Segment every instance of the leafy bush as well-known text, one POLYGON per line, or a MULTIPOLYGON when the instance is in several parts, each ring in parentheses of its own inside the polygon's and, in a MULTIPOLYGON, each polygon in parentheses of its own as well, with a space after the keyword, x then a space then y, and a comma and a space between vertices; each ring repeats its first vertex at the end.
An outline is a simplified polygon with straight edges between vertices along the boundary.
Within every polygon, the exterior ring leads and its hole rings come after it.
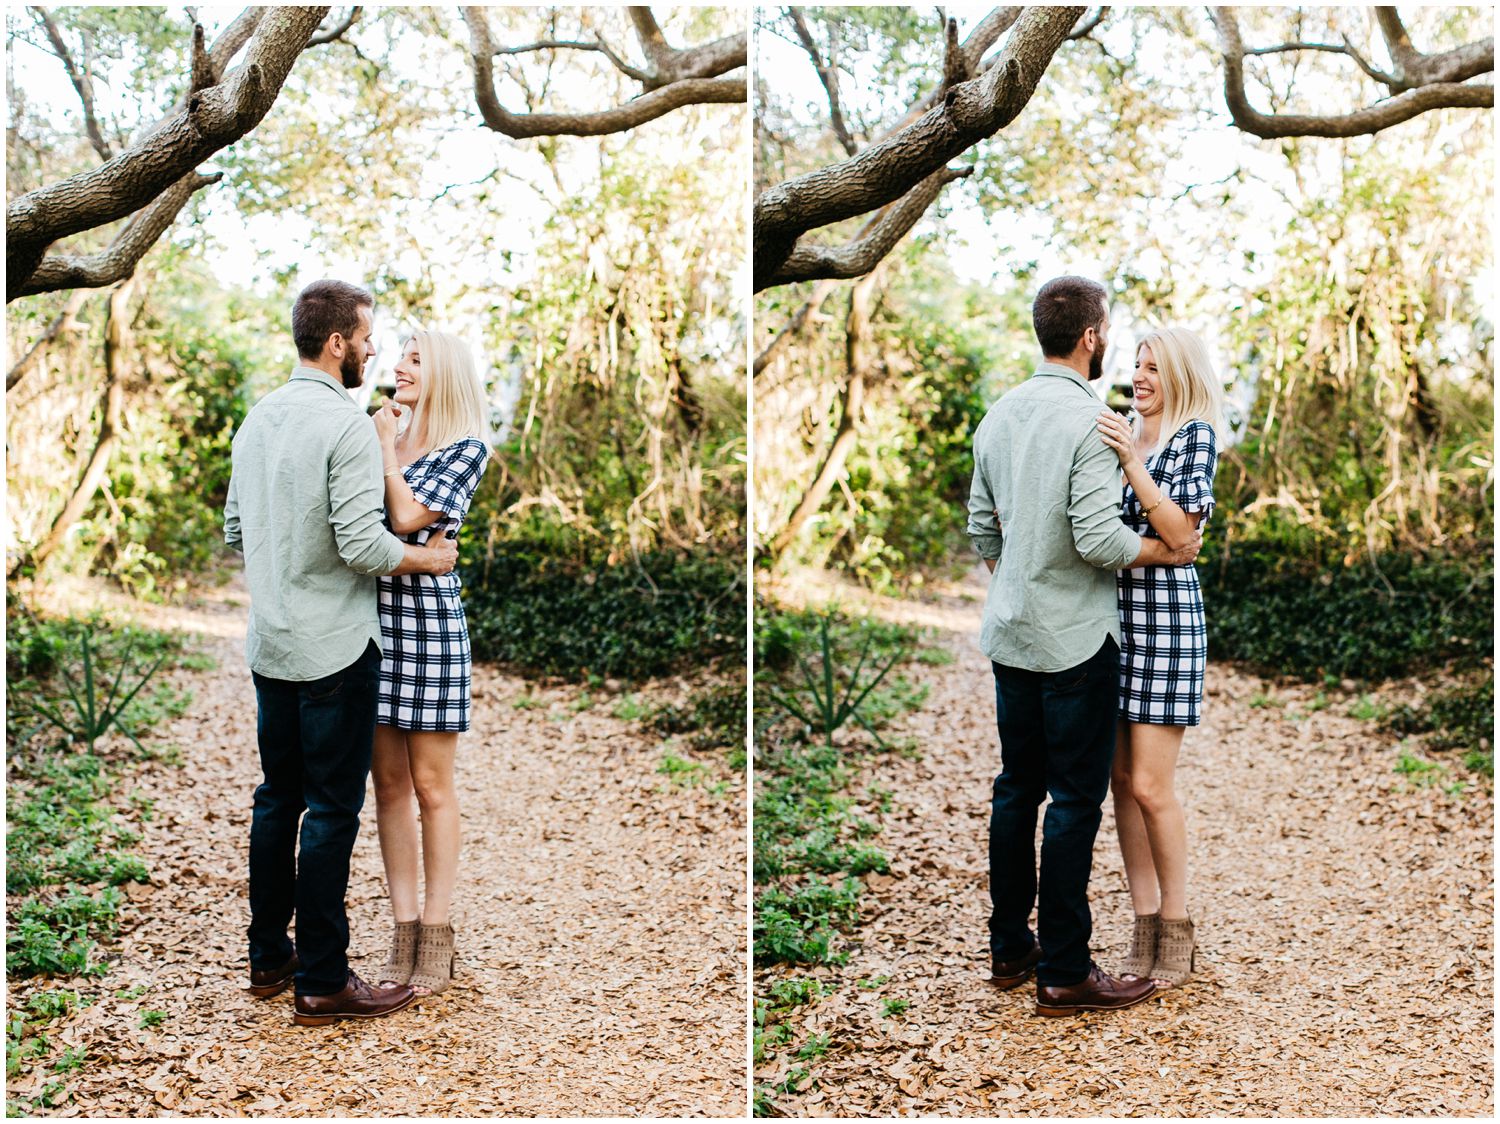
POLYGON ((1493 654, 1493 556, 1422 559, 1399 555, 1323 570, 1261 544, 1238 544, 1228 553, 1210 544, 1201 563, 1211 657, 1244 661, 1261 671, 1313 679, 1328 675, 1361 679, 1394 678, 1454 661, 1472 667, 1493 654))
POLYGON ((555 553, 554 547, 531 543, 500 542, 487 559, 477 545, 467 548, 462 564, 469 629, 476 658, 506 662, 526 670, 578 680, 594 675, 640 680, 727 659, 743 660, 745 627, 743 564, 741 558, 665 553, 642 556, 638 564, 582 560, 555 553))

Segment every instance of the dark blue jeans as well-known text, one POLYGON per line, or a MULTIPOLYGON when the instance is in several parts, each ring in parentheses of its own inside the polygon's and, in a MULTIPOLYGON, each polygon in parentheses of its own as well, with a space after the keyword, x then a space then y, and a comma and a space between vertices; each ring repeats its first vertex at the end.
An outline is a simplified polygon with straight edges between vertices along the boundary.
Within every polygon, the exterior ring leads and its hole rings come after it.
POLYGON ((349 933, 345 905, 351 854, 358 830, 371 762, 381 652, 373 640, 355 663, 325 678, 297 683, 253 674, 258 706, 258 742, 264 781, 255 790, 249 854, 251 920, 248 933, 252 969, 272 969, 286 962, 294 950, 287 931, 295 913, 299 967, 294 986, 298 995, 329 995, 347 986, 349 933))
POLYGON ((1114 751, 1118 703, 1119 649, 1108 636, 1099 651, 1084 663, 1058 673, 1041 673, 993 664, 1003 772, 994 780, 989 843, 991 910, 990 928, 991 954, 1004 961, 1024 955, 1034 940, 1027 920, 1035 903, 1038 910, 1038 939, 1043 953, 1035 977, 1042 986, 1068 986, 1084 980, 1090 971, 1091 917, 1087 897, 1094 845, 1108 788, 1114 751), (1039 878, 1034 844, 1038 809, 1048 795, 1052 798, 1045 814, 1039 878))

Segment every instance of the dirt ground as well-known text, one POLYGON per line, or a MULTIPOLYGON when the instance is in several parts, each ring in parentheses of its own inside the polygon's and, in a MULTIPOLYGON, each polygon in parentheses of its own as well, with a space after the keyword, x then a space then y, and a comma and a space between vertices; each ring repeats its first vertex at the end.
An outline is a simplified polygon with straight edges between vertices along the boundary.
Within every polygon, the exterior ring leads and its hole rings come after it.
MULTIPOLYGON (((773 1097, 777 1112, 798 1116, 1493 1116, 1493 791, 1488 781, 1451 793, 1453 781, 1474 778, 1454 762, 1444 784, 1417 786, 1396 772, 1397 738, 1347 714, 1356 693, 1271 682, 1211 664, 1204 724, 1186 736, 1179 774, 1190 834, 1190 903, 1199 934, 1199 972, 1187 986, 1123 1013, 1036 1018, 1032 985, 1002 993, 988 986, 986 833, 990 784, 999 764, 990 667, 975 646, 983 587, 977 571, 939 603, 869 602, 864 609, 936 627, 957 662, 905 671, 932 688, 927 703, 892 732, 915 739, 921 757, 879 756, 849 788, 856 795, 875 783, 895 794, 877 843, 892 859, 890 875, 868 874, 864 919, 846 967, 765 971, 765 979, 815 975, 836 991, 790 1016, 796 1037, 756 1074, 758 1084, 783 1083, 797 1066, 812 1072, 773 1097), (795 1048, 814 1032, 830 1035, 830 1050, 812 1062, 795 1060, 795 1048), (910 1002, 899 1016, 882 1016, 885 998, 910 1002)), ((1132 914, 1108 801, 1091 883, 1096 961, 1115 971, 1128 947, 1132 914)))
MULTIPOLYGON (((686 783, 659 773, 663 739, 641 724, 612 716, 615 696, 574 687, 542 687, 481 665, 474 672, 474 726, 460 741, 458 773, 465 842, 455 914, 460 971, 452 990, 387 1019, 315 1028, 293 1026, 291 993, 260 1002, 245 992, 246 848, 256 765, 253 692, 242 654, 245 614, 243 587, 235 584, 192 610, 156 609, 142 623, 185 631, 218 662, 214 670, 173 673, 195 698, 186 715, 156 730, 156 740, 181 745, 183 767, 151 764, 135 783, 157 802, 138 851, 153 874, 150 886, 133 886, 102 999, 50 1034, 57 1046, 87 1046, 90 1061, 67 1082, 72 1097, 54 1115, 449 1116, 739 1116, 745 1110, 745 849, 743 780, 729 772, 721 751, 697 755, 707 769, 686 783), (162 1026, 140 1030, 140 1013, 166 1011, 162 1026), (126 1000, 117 993, 139 986, 144 994, 126 1000)), ((349 901, 352 964, 369 979, 382 962, 390 926, 370 798, 355 851, 349 901)), ((39 1068, 9 1084, 10 1097, 34 1095, 51 1075, 39 1068)), ((643 698, 662 700, 686 694, 687 684, 663 682, 644 689, 643 698)), ((35 983, 11 988, 11 1004, 22 1003, 35 983)))

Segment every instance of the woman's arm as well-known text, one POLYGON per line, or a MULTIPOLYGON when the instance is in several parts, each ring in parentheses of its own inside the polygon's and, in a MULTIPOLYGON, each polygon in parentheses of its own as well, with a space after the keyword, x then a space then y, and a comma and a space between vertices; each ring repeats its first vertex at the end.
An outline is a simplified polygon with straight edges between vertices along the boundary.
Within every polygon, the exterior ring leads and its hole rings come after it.
POLYGON ((1112 411, 1107 411, 1099 416, 1098 427, 1103 442, 1117 453, 1128 481, 1134 489, 1149 523, 1168 547, 1177 550, 1187 546, 1196 536, 1202 513, 1188 513, 1165 495, 1152 478, 1134 448, 1133 436, 1127 422, 1112 411))
POLYGON ((380 444, 384 475, 384 498, 386 513, 393 531, 399 534, 408 534, 422 529, 445 517, 446 513, 430 509, 416 500, 400 469, 400 463, 395 447, 397 414, 391 402, 387 401, 373 418, 380 444))

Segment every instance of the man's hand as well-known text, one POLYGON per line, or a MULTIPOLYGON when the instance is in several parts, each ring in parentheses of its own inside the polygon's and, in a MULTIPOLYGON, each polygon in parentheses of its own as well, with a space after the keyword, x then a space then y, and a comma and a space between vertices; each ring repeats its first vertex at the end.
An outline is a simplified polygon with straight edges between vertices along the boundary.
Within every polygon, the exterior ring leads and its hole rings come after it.
POLYGON ((429 556, 429 568, 426 572, 436 575, 449 574, 455 567, 458 554, 457 541, 444 535, 428 542, 423 548, 429 556))
POLYGON ((1170 552, 1170 560, 1168 564, 1174 566, 1184 566, 1192 563, 1200 552, 1203 542, 1202 530, 1198 530, 1186 545, 1170 552))

